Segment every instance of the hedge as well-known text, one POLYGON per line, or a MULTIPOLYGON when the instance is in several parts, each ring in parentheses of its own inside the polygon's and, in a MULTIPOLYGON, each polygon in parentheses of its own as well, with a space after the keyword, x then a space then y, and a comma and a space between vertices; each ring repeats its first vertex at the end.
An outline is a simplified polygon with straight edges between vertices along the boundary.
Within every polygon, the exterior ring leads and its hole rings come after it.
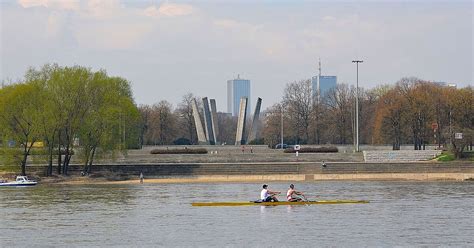
MULTIPOLYGON (((315 148, 307 147, 302 147, 304 148, 300 148, 299 153, 336 153, 338 152, 338 148, 336 147, 319 147, 315 148)), ((297 151, 292 148, 288 148, 283 151, 286 153, 294 153, 297 151)))
POLYGON ((150 151, 151 154, 206 154, 208 153, 207 149, 203 148, 197 148, 191 149, 187 148, 183 149, 178 149, 174 148, 176 149, 155 149, 150 151))

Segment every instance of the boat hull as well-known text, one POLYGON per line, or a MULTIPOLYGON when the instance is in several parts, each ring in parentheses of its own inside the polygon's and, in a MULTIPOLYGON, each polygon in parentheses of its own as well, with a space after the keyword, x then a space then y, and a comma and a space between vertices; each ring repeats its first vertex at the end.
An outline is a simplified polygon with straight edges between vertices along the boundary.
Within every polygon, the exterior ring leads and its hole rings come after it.
POLYGON ((38 183, 36 182, 20 183, 12 182, 10 183, 0 183, 0 187, 17 187, 30 186, 34 186, 38 183))
POLYGON ((196 202, 190 204, 193 206, 268 206, 291 205, 302 205, 325 204, 360 204, 369 203, 369 201, 363 200, 320 200, 318 201, 312 201, 290 202, 286 201, 272 202, 252 202, 254 201, 246 202, 196 202))

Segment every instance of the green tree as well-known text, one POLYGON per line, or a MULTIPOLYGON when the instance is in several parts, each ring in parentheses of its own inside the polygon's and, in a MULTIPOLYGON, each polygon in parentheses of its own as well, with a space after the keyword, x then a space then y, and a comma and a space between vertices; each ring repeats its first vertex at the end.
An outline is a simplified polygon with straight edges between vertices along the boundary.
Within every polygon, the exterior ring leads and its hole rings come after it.
POLYGON ((127 134, 136 127, 138 120, 138 113, 131 97, 129 82, 124 79, 117 77, 108 77, 105 71, 95 72, 86 93, 91 95, 90 106, 83 119, 78 137, 80 141, 84 166, 84 172, 90 173, 94 158, 99 150, 103 153, 114 152, 118 150, 125 151, 128 146, 127 134))
POLYGON ((38 124, 41 102, 39 95, 40 90, 33 84, 21 83, 3 87, 0 91, 0 125, 3 131, 4 137, 7 140, 17 141, 21 148, 20 155, 15 152, 11 153, 11 155, 19 160, 21 168, 21 175, 26 175, 26 170, 27 160, 33 146, 36 141, 40 140, 40 133, 38 124))

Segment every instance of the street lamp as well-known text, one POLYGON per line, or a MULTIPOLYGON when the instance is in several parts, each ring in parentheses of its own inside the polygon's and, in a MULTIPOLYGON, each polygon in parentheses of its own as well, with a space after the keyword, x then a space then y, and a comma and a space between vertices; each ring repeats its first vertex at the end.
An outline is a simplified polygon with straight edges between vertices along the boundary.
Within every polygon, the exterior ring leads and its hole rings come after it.
POLYGON ((280 142, 281 146, 281 149, 285 149, 283 147, 283 106, 281 103, 280 107, 281 121, 281 144, 280 142))
POLYGON ((358 95, 359 97, 358 90, 358 64, 364 62, 361 60, 353 60, 352 63, 356 63, 356 73, 357 77, 356 82, 356 148, 355 146, 356 152, 359 152, 359 127, 358 108, 358 95))

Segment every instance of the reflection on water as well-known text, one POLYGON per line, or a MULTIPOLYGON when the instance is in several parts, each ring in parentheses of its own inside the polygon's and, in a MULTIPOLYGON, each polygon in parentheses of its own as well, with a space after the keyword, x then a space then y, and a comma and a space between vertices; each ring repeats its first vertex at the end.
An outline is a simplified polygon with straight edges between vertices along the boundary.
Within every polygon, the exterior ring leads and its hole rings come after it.
MULTIPOLYGON (((41 185, 29 188, 0 188, 0 246, 5 247, 33 245, 38 246, 162 246, 197 247, 248 246, 402 246, 433 245, 474 246, 473 232, 474 212, 472 208, 474 201, 474 184, 470 182, 319 182, 307 183, 299 182, 297 188, 308 193, 309 200, 314 200, 316 195, 322 199, 369 199, 371 204, 335 205, 209 207, 191 207, 190 203, 196 201, 244 201, 258 199, 262 183, 199 184, 90 185, 55 185, 51 186, 41 185)), ((287 188, 288 183, 272 183, 272 189, 283 191, 287 188)))

